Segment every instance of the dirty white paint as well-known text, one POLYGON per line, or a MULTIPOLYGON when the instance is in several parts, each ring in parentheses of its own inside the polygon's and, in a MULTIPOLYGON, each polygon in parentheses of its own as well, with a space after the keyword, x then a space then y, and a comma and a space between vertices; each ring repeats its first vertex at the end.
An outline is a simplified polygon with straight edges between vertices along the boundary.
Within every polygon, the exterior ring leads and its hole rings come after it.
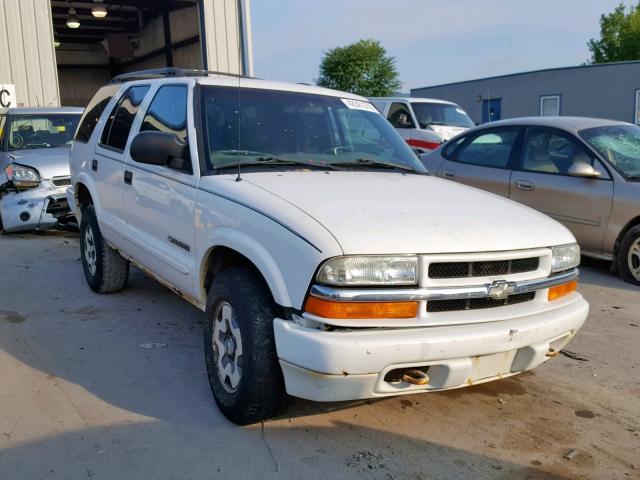
POLYGON ((57 73, 50 4, 48 0, 0 0, 0 83, 15 84, 16 94, 16 103, 11 106, 56 106, 60 105, 57 73))

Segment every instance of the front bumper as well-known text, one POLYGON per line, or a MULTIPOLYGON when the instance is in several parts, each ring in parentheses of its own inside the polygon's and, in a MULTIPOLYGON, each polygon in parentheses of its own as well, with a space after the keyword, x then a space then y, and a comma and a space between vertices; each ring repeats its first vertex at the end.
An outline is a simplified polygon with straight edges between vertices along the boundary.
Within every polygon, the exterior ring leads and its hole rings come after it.
POLYGON ((69 220, 72 214, 68 206, 66 194, 66 187, 56 187, 44 180, 39 187, 15 192, 5 192, 0 199, 0 213, 5 231, 12 232, 51 228, 56 226, 63 221, 69 220))
POLYGON ((457 388, 505 377, 533 368, 547 360, 550 349, 558 353, 570 340, 586 321, 589 306, 579 293, 574 293, 556 302, 547 310, 509 320, 463 325, 394 329, 374 329, 323 331, 305 327, 290 321, 275 319, 274 324, 276 345, 285 380, 287 392, 291 395, 317 401, 342 401, 457 388), (411 367, 428 369, 429 383, 423 387, 400 381, 386 381, 385 377, 390 371, 411 367))

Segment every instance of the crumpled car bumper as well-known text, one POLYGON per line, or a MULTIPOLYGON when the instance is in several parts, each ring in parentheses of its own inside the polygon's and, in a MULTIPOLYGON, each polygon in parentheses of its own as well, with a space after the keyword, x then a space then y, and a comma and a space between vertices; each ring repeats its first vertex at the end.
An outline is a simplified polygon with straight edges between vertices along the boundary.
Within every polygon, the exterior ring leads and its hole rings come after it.
POLYGON ((66 186, 60 187, 54 186, 44 180, 39 187, 27 190, 12 192, 5 192, 0 199, 0 213, 3 225, 3 229, 7 232, 13 232, 52 228, 71 219, 72 213, 69 208, 66 195, 66 186))

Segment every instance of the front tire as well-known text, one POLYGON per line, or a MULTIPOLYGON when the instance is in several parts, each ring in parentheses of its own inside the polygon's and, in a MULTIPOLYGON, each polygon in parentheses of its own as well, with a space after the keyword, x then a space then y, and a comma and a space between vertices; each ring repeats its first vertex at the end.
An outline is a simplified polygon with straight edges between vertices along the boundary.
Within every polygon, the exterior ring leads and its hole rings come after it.
POLYGON ((122 290, 127 283, 129 272, 129 262, 107 244, 101 234, 94 207, 90 205, 83 210, 80 231, 81 259, 86 280, 92 290, 98 293, 110 293, 122 290))
POLYGON ((617 260, 619 275, 626 281, 640 286, 640 224, 628 230, 622 238, 619 245, 617 256, 617 260))
POLYGON ((273 321, 277 316, 276 306, 267 287, 257 273, 246 267, 232 267, 221 272, 214 281, 208 296, 204 334, 205 359, 210 386, 216 403, 223 414, 232 422, 242 425, 251 424, 274 416, 283 408, 286 398, 284 382, 276 351, 273 327, 273 321))

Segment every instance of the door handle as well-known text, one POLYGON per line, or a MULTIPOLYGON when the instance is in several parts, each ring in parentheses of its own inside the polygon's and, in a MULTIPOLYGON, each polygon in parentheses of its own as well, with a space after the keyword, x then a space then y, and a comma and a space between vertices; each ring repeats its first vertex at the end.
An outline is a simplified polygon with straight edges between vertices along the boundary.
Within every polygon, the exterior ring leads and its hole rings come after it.
POLYGON ((441 175, 443 178, 452 179, 456 177, 456 175, 454 172, 446 170, 442 170, 444 171, 441 171, 441 175))
POLYGON ((531 182, 530 181, 516 180, 515 183, 516 187, 521 190, 526 191, 532 191, 535 189, 535 185, 531 182))
POLYGON ((132 185, 132 179, 133 175, 131 171, 126 171, 125 169, 124 176, 124 183, 130 185, 132 185))

